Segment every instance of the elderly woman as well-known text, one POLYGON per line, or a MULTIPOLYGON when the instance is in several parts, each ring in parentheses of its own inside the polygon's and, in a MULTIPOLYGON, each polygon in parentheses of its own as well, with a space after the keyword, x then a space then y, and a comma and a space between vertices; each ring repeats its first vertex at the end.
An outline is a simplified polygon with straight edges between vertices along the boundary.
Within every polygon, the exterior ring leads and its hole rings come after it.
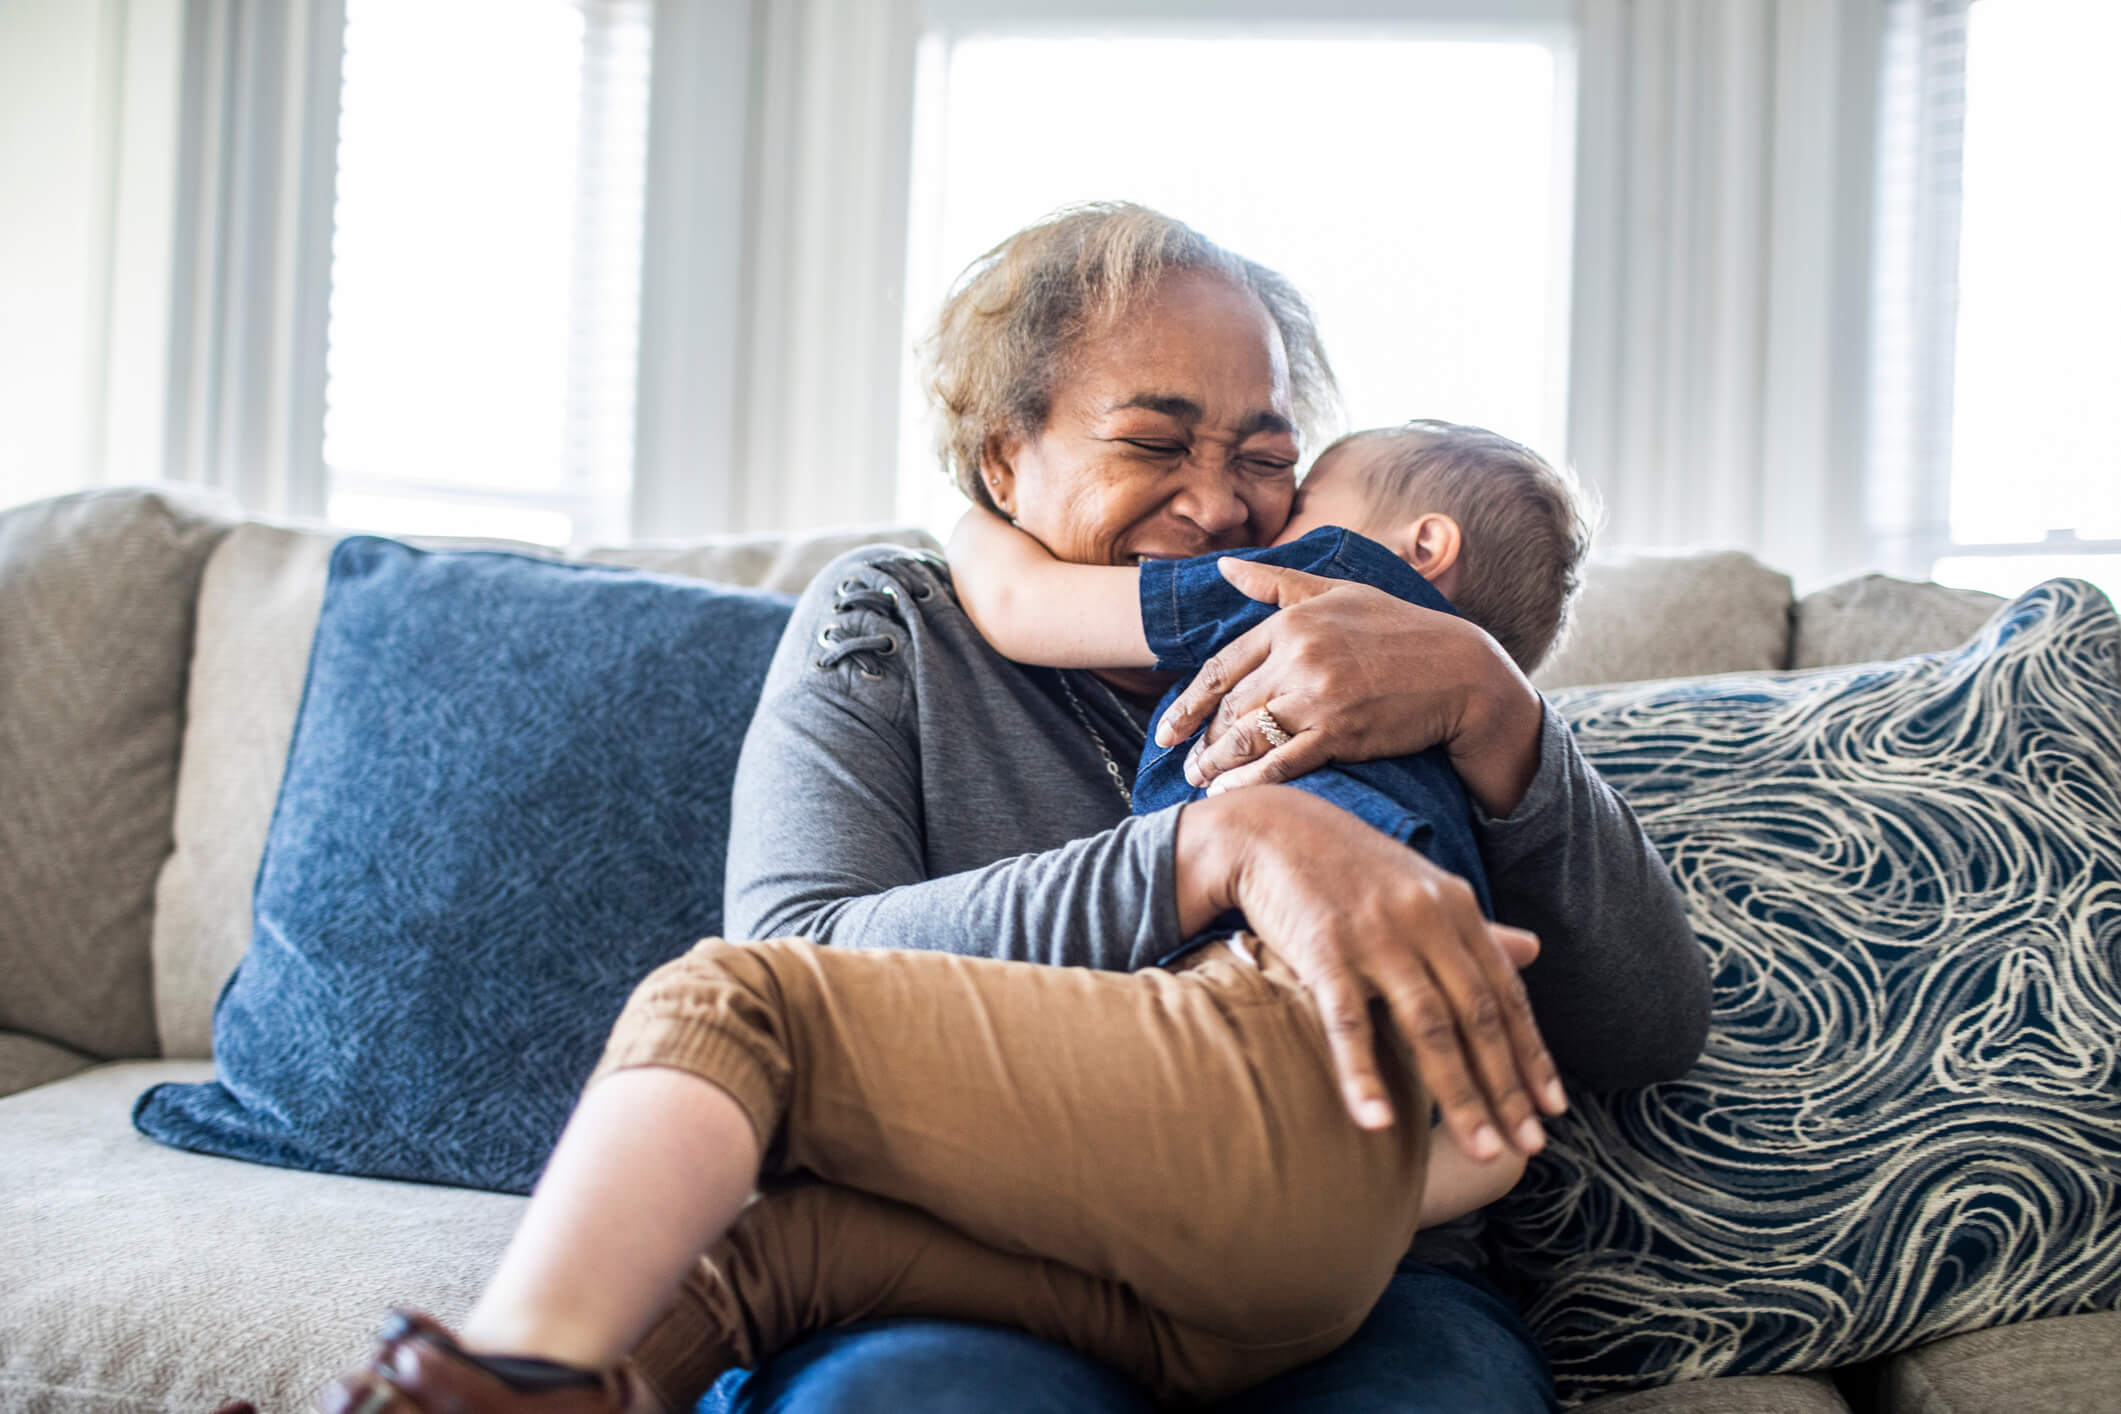
MULTIPOLYGON (((1306 979, 1326 1016, 1352 1111, 1383 1097, 1369 1042, 1373 998, 1405 1032, 1442 1123, 1475 1155, 1542 1144, 1538 1113, 1560 1108, 1560 1074, 1593 1089, 1640 1085, 1685 1071, 1707 1025, 1707 976, 1666 871, 1623 803, 1590 771, 1564 725, 1482 631, 1364 587, 1262 569, 1256 591, 1291 605, 1212 663, 1171 717, 1178 738, 1210 721, 1196 774, 1234 789, 1146 816, 1130 815, 1128 783, 1161 682, 1150 674, 1029 669, 994 654, 957 605, 944 567, 931 557, 876 547, 844 557, 810 586, 784 638, 737 772, 726 915, 730 937, 801 935, 835 947, 927 949, 1111 970, 1151 967, 1232 907, 1306 979), (1380 868, 1367 825, 1274 784, 1321 762, 1406 755, 1443 743, 1469 790, 1498 920, 1538 933, 1544 949, 1519 983, 1462 883, 1406 850, 1380 868), (1297 743, 1269 753, 1249 723, 1268 705, 1297 743)), ((1153 211, 1117 205, 1076 209, 1015 235, 973 265, 944 308, 929 347, 946 464, 962 490, 1073 562, 1125 564, 1270 542, 1289 516, 1302 435, 1315 432, 1336 392, 1305 304, 1284 280, 1153 211)), ((1551 1403, 1543 1362, 1462 1232, 1425 1234, 1360 1333, 1331 1356, 1263 1384, 1227 1407, 1249 1411, 1540 1410, 1551 1403)), ((734 1411, 1149 1411, 1147 1395, 1084 1357, 1019 1333, 943 1321, 892 1321, 821 1333, 716 1391, 734 1411)))

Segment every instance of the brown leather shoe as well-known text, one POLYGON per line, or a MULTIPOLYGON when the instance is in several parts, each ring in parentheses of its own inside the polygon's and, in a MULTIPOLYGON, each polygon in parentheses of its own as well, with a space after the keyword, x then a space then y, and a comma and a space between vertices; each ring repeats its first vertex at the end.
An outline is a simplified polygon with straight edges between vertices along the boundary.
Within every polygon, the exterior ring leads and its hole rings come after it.
POLYGON ((449 1331, 418 1312, 394 1310, 377 1335, 381 1346, 367 1366, 339 1377, 317 1397, 319 1414, 660 1414, 660 1406, 628 1363, 599 1372, 597 1382, 530 1393, 519 1391, 468 1358, 449 1331))

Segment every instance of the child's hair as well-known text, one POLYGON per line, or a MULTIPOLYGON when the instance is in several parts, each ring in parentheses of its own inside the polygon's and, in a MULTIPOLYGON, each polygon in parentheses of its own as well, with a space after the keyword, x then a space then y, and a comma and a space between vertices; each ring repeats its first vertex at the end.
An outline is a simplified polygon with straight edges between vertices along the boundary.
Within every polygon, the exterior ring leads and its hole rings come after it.
POLYGON ((1377 521, 1404 524, 1425 513, 1446 513, 1459 524, 1463 541, 1453 605, 1497 640, 1525 672, 1533 672, 1560 640, 1568 623, 1598 513, 1576 478, 1520 444, 1486 429, 1434 420, 1415 420, 1398 427, 1355 432, 1341 442, 1386 442, 1386 453, 1364 462, 1365 491, 1377 521))

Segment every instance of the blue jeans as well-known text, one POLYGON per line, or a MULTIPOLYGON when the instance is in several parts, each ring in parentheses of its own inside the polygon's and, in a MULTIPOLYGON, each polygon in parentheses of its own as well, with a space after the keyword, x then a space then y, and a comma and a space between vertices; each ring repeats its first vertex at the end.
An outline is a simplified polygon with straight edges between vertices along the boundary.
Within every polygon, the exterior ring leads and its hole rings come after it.
MULTIPOLYGON (((888 1319, 821 1332, 784 1351, 756 1373, 732 1372, 700 1403, 698 1414, 1084 1414, 1156 1414, 1149 1397, 1128 1380, 1085 1357, 1021 1332, 949 1321, 888 1319)), ((1545 1361, 1516 1312, 1487 1282, 1411 1261, 1403 1264, 1370 1317, 1347 1344, 1323 1359, 1276 1377, 1222 1406, 1221 1414, 1503 1414, 1550 1414, 1556 1407, 1545 1361)))

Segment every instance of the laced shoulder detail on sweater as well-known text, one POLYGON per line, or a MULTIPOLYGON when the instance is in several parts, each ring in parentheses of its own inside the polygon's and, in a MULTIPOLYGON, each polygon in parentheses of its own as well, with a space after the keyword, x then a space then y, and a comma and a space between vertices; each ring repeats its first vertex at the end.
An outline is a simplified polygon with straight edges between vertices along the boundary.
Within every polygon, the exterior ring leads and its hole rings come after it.
MULTIPOLYGON (((919 574, 907 575, 903 581, 889 572, 893 562, 877 562, 841 579, 834 589, 833 618, 820 629, 817 642, 823 651, 814 659, 814 666, 822 672, 850 662, 863 677, 877 681, 885 675, 887 659, 900 653, 907 622, 906 597, 922 603, 934 597, 936 588, 919 574)), ((947 571, 939 556, 917 551, 902 557, 945 575, 947 571)))

